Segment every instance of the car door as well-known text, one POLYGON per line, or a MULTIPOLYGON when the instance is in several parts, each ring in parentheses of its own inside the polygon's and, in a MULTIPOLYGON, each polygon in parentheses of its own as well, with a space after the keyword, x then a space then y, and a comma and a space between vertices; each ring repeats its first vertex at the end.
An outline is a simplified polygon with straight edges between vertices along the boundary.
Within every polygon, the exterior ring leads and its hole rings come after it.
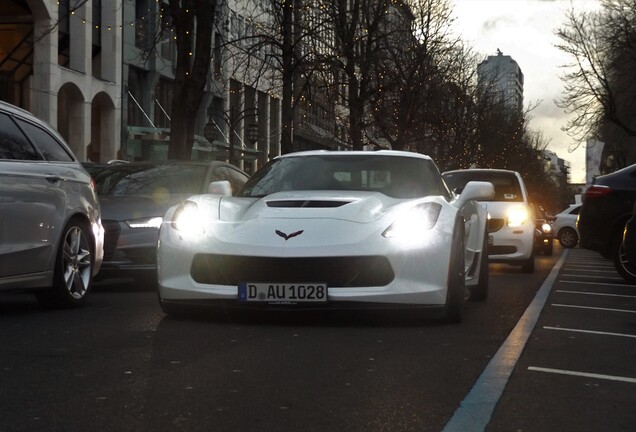
POLYGON ((56 245, 62 226, 66 205, 66 197, 65 182, 49 167, 49 163, 27 138, 10 115, 0 112, 0 278, 43 272, 50 268, 50 259, 55 256, 56 245))

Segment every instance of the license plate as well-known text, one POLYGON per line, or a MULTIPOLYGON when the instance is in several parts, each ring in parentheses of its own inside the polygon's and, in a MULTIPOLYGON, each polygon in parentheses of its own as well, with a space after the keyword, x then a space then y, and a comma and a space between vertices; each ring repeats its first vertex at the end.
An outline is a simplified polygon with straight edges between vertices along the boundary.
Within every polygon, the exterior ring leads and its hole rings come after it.
POLYGON ((315 303, 327 303, 327 285, 324 283, 297 283, 293 284, 287 283, 259 283, 241 282, 238 287, 238 300, 241 302, 258 302, 280 304, 315 303))

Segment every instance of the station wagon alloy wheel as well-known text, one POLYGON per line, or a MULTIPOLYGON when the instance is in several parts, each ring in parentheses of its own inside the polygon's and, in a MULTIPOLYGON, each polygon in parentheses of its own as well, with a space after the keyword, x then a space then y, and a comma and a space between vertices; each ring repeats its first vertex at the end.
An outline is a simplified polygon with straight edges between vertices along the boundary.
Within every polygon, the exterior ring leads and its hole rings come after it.
POLYGON ((87 228, 80 220, 71 220, 65 228, 62 241, 59 246, 52 288, 38 293, 38 300, 46 306, 62 308, 69 308, 78 307, 84 304, 91 285, 94 262, 92 245, 87 234, 87 228))
POLYGON ((88 238, 79 226, 73 226, 67 231, 63 247, 63 276, 66 288, 70 296, 76 299, 80 299, 86 294, 91 275, 91 256, 88 238))

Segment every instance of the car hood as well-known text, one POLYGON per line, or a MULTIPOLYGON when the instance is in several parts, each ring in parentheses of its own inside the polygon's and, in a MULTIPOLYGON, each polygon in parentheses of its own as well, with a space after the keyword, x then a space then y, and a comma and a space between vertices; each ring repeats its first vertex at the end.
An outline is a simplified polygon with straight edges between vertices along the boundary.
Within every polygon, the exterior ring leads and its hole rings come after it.
POLYGON ((102 220, 116 220, 120 221, 156 217, 163 217, 167 210, 169 208, 186 198, 189 195, 173 195, 169 197, 156 198, 152 198, 140 196, 120 196, 100 195, 98 197, 101 209, 102 220))
POLYGON ((328 192, 281 192, 262 198, 225 198, 219 202, 219 218, 224 221, 233 222, 249 221, 256 219, 333 219, 364 224, 380 220, 390 212, 398 209, 411 207, 415 203, 423 200, 398 200, 376 192, 353 192, 335 195, 328 192))

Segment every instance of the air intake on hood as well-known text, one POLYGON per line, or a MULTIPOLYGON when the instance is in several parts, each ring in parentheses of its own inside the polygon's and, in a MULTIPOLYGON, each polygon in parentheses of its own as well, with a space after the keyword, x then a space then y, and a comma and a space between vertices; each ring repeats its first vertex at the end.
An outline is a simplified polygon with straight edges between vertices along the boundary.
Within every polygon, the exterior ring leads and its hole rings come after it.
POLYGON ((268 201, 267 203, 268 207, 285 208, 330 208, 339 207, 349 203, 349 201, 333 200, 281 200, 277 201, 268 201))

